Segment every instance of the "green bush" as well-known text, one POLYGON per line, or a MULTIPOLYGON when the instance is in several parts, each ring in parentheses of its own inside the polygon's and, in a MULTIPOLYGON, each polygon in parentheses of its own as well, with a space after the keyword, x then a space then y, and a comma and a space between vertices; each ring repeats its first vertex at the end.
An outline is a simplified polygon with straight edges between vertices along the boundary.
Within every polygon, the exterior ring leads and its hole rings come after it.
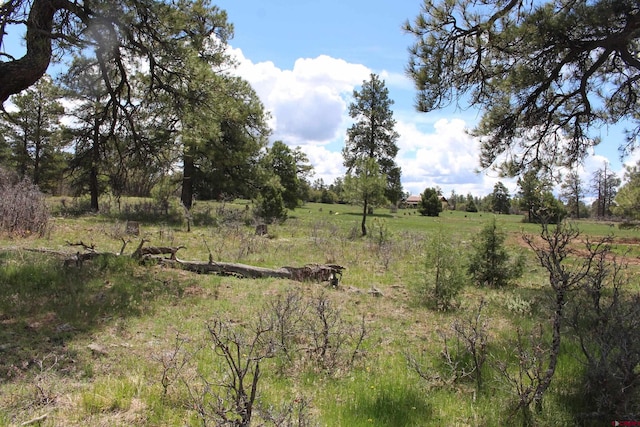
POLYGON ((287 209, 284 202, 283 195, 283 189, 276 177, 265 184, 257 198, 255 210, 254 212, 256 216, 268 224, 276 222, 284 222, 287 217, 287 209))
POLYGON ((524 259, 522 255, 518 255, 513 260, 509 255, 504 244, 506 238, 506 234, 498 228, 495 216, 481 231, 476 237, 473 246, 474 250, 469 265, 468 270, 476 284, 481 286, 504 287, 522 275, 524 263, 524 259))
POLYGON ((434 304, 436 309, 445 311, 454 308, 457 304, 456 298, 460 291, 463 287, 467 279, 460 254, 460 248, 447 239, 443 232, 439 231, 428 244, 425 256, 425 272, 424 281, 419 288, 420 293, 424 302, 430 302, 434 304))

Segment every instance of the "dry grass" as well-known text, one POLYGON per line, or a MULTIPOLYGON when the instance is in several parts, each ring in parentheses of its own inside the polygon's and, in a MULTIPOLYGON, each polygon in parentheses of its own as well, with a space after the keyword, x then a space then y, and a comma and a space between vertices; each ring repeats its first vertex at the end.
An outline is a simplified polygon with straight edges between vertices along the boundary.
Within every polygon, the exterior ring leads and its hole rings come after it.
MULTIPOLYGON (((507 423, 509 394, 490 373, 487 395, 477 395, 466 382, 449 389, 430 389, 406 365, 406 352, 427 352, 435 363, 443 346, 438 332, 447 329, 457 319, 476 309, 481 298, 488 302, 487 314, 490 349, 496 357, 508 357, 504 345, 515 329, 545 322, 548 316, 545 274, 529 259, 525 275, 517 287, 499 290, 464 287, 459 309, 451 313, 437 312, 419 305, 411 287, 421 280, 424 245, 436 228, 448 230, 453 238, 467 243, 490 216, 445 214, 439 219, 378 213, 388 229, 382 240, 353 238, 350 232, 359 219, 345 206, 311 205, 294 213, 291 219, 281 226, 271 226, 267 237, 255 236, 252 226, 237 223, 196 227, 188 234, 180 224, 142 223, 141 236, 123 236, 124 219, 99 217, 56 218, 50 237, 4 242, 0 246, 42 247, 72 252, 66 241, 93 244, 100 251, 119 252, 123 238, 132 240, 124 253, 130 253, 142 236, 159 245, 186 245, 177 255, 183 259, 207 260, 210 252, 216 259, 272 267, 331 261, 347 267, 340 287, 269 279, 247 280, 229 277, 205 276, 113 261, 85 265, 79 270, 53 272, 49 283, 45 272, 60 260, 40 261, 48 256, 20 252, 0 253, 0 266, 16 270, 3 290, 0 314, 0 425, 16 425, 46 414, 41 426, 201 425, 179 380, 163 395, 161 358, 175 346, 176 336, 184 337, 188 350, 207 345, 205 325, 214 318, 244 325, 260 317, 265 302, 294 289, 311 298, 323 293, 349 322, 364 317, 368 335, 357 367, 328 375, 306 368, 282 378, 273 363, 265 361, 260 389, 261 402, 277 406, 303 397, 311 402, 310 413, 321 425, 497 425, 507 423), (26 292, 26 274, 32 274, 40 286, 26 292), (30 273, 30 263, 42 263, 30 273), (382 296, 369 292, 376 288, 382 296)), ((569 393, 562 386, 554 391, 541 421, 560 423, 571 419, 573 409, 561 396, 569 393)), ((519 247, 518 234, 522 226, 517 218, 499 217, 510 234, 509 247, 519 247)), ((218 366, 210 354, 199 359, 198 366, 218 366)), ((570 364, 559 376, 576 374, 570 364)), ((183 376, 196 379, 194 365, 183 376)))

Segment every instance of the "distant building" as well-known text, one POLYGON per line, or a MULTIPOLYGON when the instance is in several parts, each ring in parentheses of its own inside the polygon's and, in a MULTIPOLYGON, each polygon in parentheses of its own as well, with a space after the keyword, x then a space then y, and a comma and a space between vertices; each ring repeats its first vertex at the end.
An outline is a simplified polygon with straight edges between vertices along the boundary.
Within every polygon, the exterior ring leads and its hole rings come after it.
MULTIPOLYGON (((419 205, 421 201, 421 196, 419 195, 411 195, 406 199, 405 203, 405 207, 408 208, 417 208, 419 205)), ((444 209, 448 208, 448 203, 447 199, 443 196, 440 196, 440 201, 442 202, 443 208, 444 209)))
POLYGON ((417 195, 419 196, 411 195, 413 196, 410 196, 406 199, 405 204, 407 208, 417 208, 421 200, 421 196, 417 195))

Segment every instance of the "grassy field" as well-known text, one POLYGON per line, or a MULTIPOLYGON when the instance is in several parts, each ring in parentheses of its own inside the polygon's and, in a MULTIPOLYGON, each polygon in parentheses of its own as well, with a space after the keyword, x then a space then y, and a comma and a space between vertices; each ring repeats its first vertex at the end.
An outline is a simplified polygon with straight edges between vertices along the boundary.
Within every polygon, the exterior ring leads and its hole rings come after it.
MULTIPOLYGON (((469 283, 460 293, 456 310, 441 313, 418 297, 429 283, 425 268, 425 247, 436 232, 459 244, 460 259, 467 260, 473 239, 494 215, 446 211, 436 218, 422 217, 412 210, 379 210, 368 219, 369 237, 359 237, 360 210, 353 206, 310 204, 296 210, 284 224, 269 226, 269 236, 255 236, 247 203, 199 203, 195 205, 191 233, 178 213, 160 219, 135 210, 110 215, 56 216, 46 237, 0 241, 0 328, 0 425, 17 425, 30 421, 42 426, 131 426, 214 425, 221 408, 227 408, 234 395, 227 394, 232 363, 249 367, 243 384, 250 390, 256 361, 261 366, 252 426, 271 419, 266 425, 377 426, 491 426, 523 423, 521 415, 514 411, 514 386, 499 372, 504 363, 517 364, 514 343, 517 328, 528 332, 541 326, 547 335, 552 302, 547 276, 521 238, 523 233, 538 235, 540 226, 523 223, 521 216, 497 216, 499 227, 507 232, 509 252, 526 254, 525 274, 514 285, 503 289, 481 288, 469 283), (272 279, 248 279, 203 275, 151 265, 140 265, 127 256, 115 256, 130 238, 123 255, 132 253, 142 237, 154 245, 186 246, 177 253, 179 259, 227 261, 271 268, 318 263, 340 264, 346 268, 339 286, 272 279), (443 358, 446 336, 450 353, 465 358, 451 332, 453 323, 471 325, 482 301, 481 323, 486 331, 486 362, 482 368, 482 387, 469 377, 451 380, 450 366, 443 358), (265 347, 255 331, 275 317, 288 326, 277 351, 265 347), (78 266, 65 266, 60 256, 43 250, 76 253, 80 241, 100 252, 112 252, 78 266), (142 220, 139 238, 125 235, 125 220, 142 220), (225 357, 225 345, 234 350, 225 357)), ((585 368, 577 356, 580 344, 568 338, 564 342, 558 369, 541 407, 530 422, 537 425, 589 425, 579 416, 590 409, 584 407, 581 384, 585 368)), ((583 240, 613 235, 616 253, 622 255, 636 274, 640 232, 587 221, 577 223, 583 240)), ((52 200, 52 211, 59 211, 61 200, 52 200)), ((229 426, 236 419, 227 411, 229 426)))

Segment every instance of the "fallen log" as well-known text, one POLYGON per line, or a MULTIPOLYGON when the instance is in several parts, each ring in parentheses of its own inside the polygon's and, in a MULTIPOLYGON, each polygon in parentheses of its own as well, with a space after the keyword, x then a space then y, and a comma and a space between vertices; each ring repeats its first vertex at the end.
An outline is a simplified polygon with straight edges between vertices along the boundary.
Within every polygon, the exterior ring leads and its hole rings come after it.
MULTIPOLYGON (((293 267, 289 266, 273 269, 236 263, 220 262, 215 262, 210 254, 208 262, 202 261, 187 261, 178 259, 175 255, 178 250, 185 246, 167 247, 143 246, 148 240, 142 239, 137 249, 131 254, 132 258, 142 261, 153 260, 159 265, 176 268, 201 274, 214 274, 244 278, 279 278, 302 282, 308 281, 317 283, 328 282, 333 286, 337 287, 342 277, 342 273, 345 267, 334 264, 308 264, 301 267, 293 267), (170 255, 169 259, 162 255, 170 255)), ((49 253, 64 257, 64 266, 69 267, 82 267, 83 263, 100 256, 123 256, 123 249, 120 253, 98 252, 93 245, 87 245, 82 242, 76 243, 67 242, 69 246, 82 246, 86 251, 73 254, 66 252, 55 251, 44 249, 25 249, 33 251, 49 253)), ((17 250, 17 248, 5 248, 0 250, 17 250)))
POLYGON ((308 264, 302 267, 293 267, 287 266, 276 269, 271 269, 267 268, 236 263, 218 262, 211 261, 207 262, 192 261, 188 261, 151 256, 146 258, 155 260, 161 265, 173 268, 177 268, 201 274, 215 274, 239 277, 242 278, 280 278, 303 282, 305 281, 320 282, 330 282, 332 286, 337 286, 342 276, 342 272, 345 268, 341 266, 333 264, 308 264))

